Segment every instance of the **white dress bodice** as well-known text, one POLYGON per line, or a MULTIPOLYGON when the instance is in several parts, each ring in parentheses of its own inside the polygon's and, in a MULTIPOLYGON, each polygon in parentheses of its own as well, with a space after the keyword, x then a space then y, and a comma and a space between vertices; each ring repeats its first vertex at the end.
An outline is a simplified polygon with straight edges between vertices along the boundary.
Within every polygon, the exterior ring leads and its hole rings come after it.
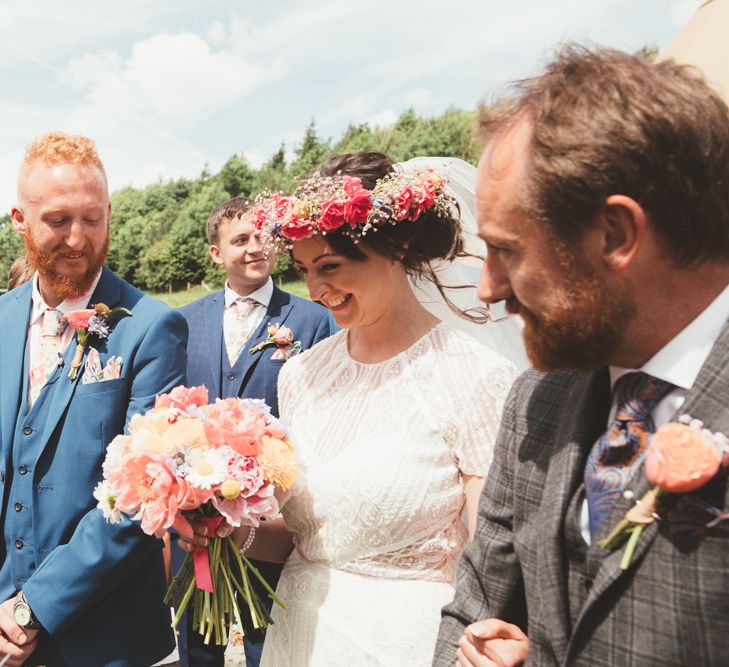
MULTIPOLYGON (((460 516, 464 501, 463 474, 486 476, 490 463, 504 401, 516 373, 513 365, 466 334, 440 323, 404 352, 378 364, 364 364, 353 361, 347 350, 347 331, 342 331, 286 363, 279 376, 280 415, 292 428, 304 474, 303 491, 290 499, 282 510, 288 527, 294 534, 295 551, 284 570, 279 591, 288 609, 274 611, 275 624, 266 637, 264 664, 323 665, 324 644, 336 652, 338 631, 348 636, 345 626, 357 618, 357 602, 377 589, 377 596, 398 597, 406 607, 425 591, 429 591, 410 614, 427 614, 431 637, 420 637, 422 659, 406 663, 422 664, 426 653, 431 656, 441 607, 451 596, 455 561, 467 538, 460 516), (316 631, 323 618, 337 619, 338 630, 316 631), (296 650, 295 626, 311 645, 308 650, 296 650), (282 647, 289 655, 306 656, 287 663, 282 647), (331 605, 346 605, 349 598, 353 609, 332 609, 331 605), (311 615, 309 626, 296 614, 311 615), (326 576, 325 590, 315 584, 326 576), (407 586, 385 583, 408 580, 407 586), (309 598, 302 593, 309 586, 309 598)), ((396 636, 410 620, 404 618, 383 634, 381 627, 361 645, 404 643, 396 636)), ((392 664, 376 658, 360 664, 392 664)), ((367 615, 355 621, 360 627, 367 615)))

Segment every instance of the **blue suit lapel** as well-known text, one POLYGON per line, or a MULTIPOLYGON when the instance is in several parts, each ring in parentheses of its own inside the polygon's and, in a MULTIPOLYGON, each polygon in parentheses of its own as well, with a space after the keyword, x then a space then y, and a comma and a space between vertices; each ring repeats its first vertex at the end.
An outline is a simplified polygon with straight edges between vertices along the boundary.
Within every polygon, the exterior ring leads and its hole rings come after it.
POLYGON ((22 398, 24 356, 31 305, 32 281, 17 288, 6 298, 10 300, 5 313, 3 344, 0 348, 0 367, 2 371, 2 385, 0 389, 0 439, 7 470, 16 421, 22 398))
MULTIPOLYGON (((75 381, 71 381, 68 377, 77 342, 75 336, 64 353, 64 365, 56 371, 48 382, 57 384, 51 398, 43 434, 43 446, 44 448, 64 413, 83 374, 83 363, 75 381)), ((112 308, 119 304, 121 289, 121 280, 112 273, 108 268, 104 267, 101 277, 87 305, 103 303, 112 308)))
POLYGON ((223 318, 225 300, 223 291, 213 295, 205 304, 205 313, 207 329, 206 345, 208 352, 212 382, 212 386, 208 387, 209 393, 211 397, 221 396, 220 378, 224 355, 223 318))
POLYGON ((238 372, 239 382, 235 394, 240 395, 242 386, 248 375, 261 358, 268 348, 251 353, 251 349, 268 338, 267 330, 270 324, 283 324, 289 315, 292 308, 290 296, 275 286, 266 314, 254 333, 247 342, 236 363, 235 368, 238 372))

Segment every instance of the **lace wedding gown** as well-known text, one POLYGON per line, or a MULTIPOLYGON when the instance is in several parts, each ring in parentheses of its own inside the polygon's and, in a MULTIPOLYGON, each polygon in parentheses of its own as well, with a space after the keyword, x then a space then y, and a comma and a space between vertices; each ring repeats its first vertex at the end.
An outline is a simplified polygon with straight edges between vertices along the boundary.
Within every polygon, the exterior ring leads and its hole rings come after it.
POLYGON ((264 667, 392 665, 396 667, 430 665, 439 626, 441 607, 452 600, 454 565, 467 537, 460 515, 464 502, 462 474, 487 475, 504 400, 516 373, 513 365, 466 334, 440 323, 410 348, 383 363, 364 364, 353 361, 347 351, 347 331, 340 332, 285 364, 279 379, 280 414, 292 427, 306 472, 304 490, 285 505, 283 513, 296 545, 284 568, 277 591, 287 608, 273 607, 274 624, 267 632, 262 663, 264 667))

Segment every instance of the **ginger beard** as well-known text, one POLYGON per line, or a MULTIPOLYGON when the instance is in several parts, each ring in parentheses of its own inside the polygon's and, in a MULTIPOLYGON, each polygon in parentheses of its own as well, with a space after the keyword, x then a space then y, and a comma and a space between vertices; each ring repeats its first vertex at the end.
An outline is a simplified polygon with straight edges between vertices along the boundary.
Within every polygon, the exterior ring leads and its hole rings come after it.
POLYGON ((55 269, 57 262, 61 261, 66 248, 60 247, 47 252, 41 249, 35 240, 30 225, 24 235, 24 240, 28 262, 39 274, 46 286, 59 298, 63 300, 79 298, 90 289, 96 277, 103 266, 107 255, 109 244, 109 231, 107 230, 105 241, 97 253, 90 248, 83 250, 88 262, 88 267, 82 274, 72 275, 61 273, 55 269))
POLYGON ((619 344, 627 322, 631 320, 637 309, 634 299, 628 290, 611 290, 589 266, 573 257, 559 259, 565 296, 562 302, 567 305, 552 307, 551 312, 537 314, 525 307, 515 297, 507 301, 507 310, 522 317, 524 324, 523 336, 529 360, 536 369, 545 372, 563 370, 594 371, 605 366, 619 344))

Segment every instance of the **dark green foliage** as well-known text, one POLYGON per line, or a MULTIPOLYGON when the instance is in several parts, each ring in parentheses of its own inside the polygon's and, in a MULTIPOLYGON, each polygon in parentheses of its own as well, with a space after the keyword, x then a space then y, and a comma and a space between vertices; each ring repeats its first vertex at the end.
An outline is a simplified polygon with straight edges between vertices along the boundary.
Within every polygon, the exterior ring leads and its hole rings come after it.
MULTIPOLYGON (((405 110, 392 127, 371 127, 366 123, 348 126, 337 142, 319 137, 313 119, 308 125, 300 143, 295 146, 293 160, 287 165, 285 148, 283 144, 260 169, 253 169, 242 154, 233 154, 215 175, 206 164, 198 178, 156 182, 142 189, 126 187, 112 194, 112 216, 109 266, 127 280, 143 289, 157 291, 181 288, 204 280, 212 289, 224 283, 224 273, 210 258, 205 232, 208 215, 217 205, 234 196, 254 196, 262 190, 292 192, 299 180, 306 177, 330 154, 374 150, 384 152, 398 162, 422 155, 459 157, 475 164, 480 156, 472 135, 475 112, 451 108, 435 118, 420 118, 413 109, 405 110)), ((0 218, 0 285, 4 285, 10 265, 24 250, 22 238, 13 229, 8 215, 0 218)), ((288 254, 278 257, 273 275, 290 275, 293 269, 288 254)), ((646 47, 646 56, 651 57, 650 49, 646 47)))

